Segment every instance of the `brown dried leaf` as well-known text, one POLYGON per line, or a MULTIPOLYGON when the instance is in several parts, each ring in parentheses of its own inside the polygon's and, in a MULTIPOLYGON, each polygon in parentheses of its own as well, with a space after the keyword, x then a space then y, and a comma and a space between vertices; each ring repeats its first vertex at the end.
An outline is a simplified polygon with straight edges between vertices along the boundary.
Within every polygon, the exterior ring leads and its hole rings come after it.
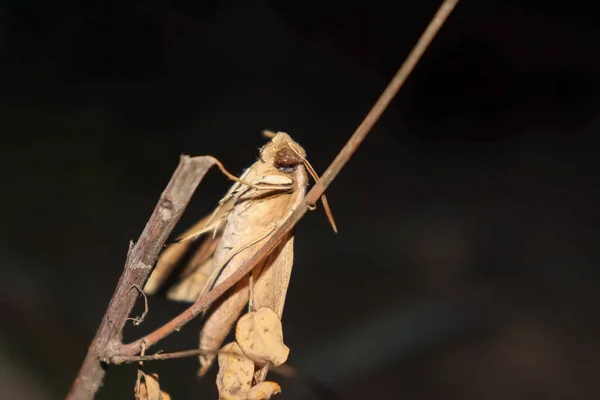
POLYGON ((266 381, 267 382, 262 382, 252 387, 248 393, 247 400, 268 400, 274 395, 281 393, 281 388, 278 384, 274 382, 266 381))
POLYGON ((233 342, 224 346, 218 354, 218 358, 219 370, 216 381, 219 394, 219 400, 246 400, 247 394, 251 387, 254 370, 254 362, 245 356, 237 343, 233 342))
POLYGON ((171 397, 165 392, 160 390, 160 386, 158 380, 158 374, 154 373, 150 374, 146 374, 142 372, 142 380, 139 387, 139 400, 171 400, 171 397))
POLYGON ((286 361, 289 354, 289 349, 283 342, 282 324, 276 313, 268 307, 261 307, 256 311, 246 314, 239 319, 236 329, 236 340, 244 354, 259 366, 270 365, 278 366, 282 364, 286 361))

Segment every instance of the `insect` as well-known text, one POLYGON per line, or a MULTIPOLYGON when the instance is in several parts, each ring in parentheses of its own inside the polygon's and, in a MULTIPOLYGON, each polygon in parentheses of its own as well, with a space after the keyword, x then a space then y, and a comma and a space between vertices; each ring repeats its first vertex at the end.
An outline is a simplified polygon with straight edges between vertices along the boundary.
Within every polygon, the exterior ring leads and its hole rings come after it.
MULTIPOLYGON (((214 212, 189 229, 173 244, 165 249, 146 285, 144 291, 149 294, 155 293, 173 272, 175 268, 191 252, 194 240, 204 235, 204 240, 188 259, 175 284, 167 292, 167 297, 173 301, 193 302, 234 273, 242 264, 302 202, 308 185, 308 174, 318 181, 318 176, 307 160, 305 150, 284 132, 273 133, 266 130, 264 135, 272 139, 260 149, 258 160, 239 177, 241 181, 249 183, 236 182, 221 200, 214 212)), ((290 231, 266 258, 253 269, 252 274, 241 280, 205 313, 203 326, 200 332, 199 345, 204 354, 200 358, 199 375, 204 375, 212 364, 224 340, 247 304, 253 309, 269 307, 281 318, 293 263, 293 250, 294 234, 290 231)), ((323 205, 333 230, 337 230, 325 196, 321 196, 323 205)), ((264 380, 267 369, 263 368, 256 380, 264 380)))

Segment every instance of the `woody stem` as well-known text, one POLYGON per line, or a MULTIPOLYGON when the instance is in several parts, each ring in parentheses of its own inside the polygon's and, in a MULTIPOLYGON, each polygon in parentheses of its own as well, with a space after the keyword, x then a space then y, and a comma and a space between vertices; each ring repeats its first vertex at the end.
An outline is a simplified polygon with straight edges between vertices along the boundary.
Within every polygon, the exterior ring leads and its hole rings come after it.
MULTIPOLYGON (((123 329, 139 295, 139 288, 143 287, 148 278, 159 253, 174 227, 179 220, 193 193, 208 170, 214 163, 213 157, 197 157, 181 156, 179 164, 167 186, 161 196, 137 243, 131 243, 123 271, 108 307, 77 376, 66 398, 74 400, 92 399, 99 388, 105 375, 105 369, 100 360, 108 352, 121 346, 121 336, 123 329)), ((139 342, 136 354, 142 349, 139 342)))
POLYGON ((123 344, 112 349, 105 356, 110 361, 120 356, 131 356, 139 353, 142 343, 146 343, 150 347, 172 333, 179 330, 186 324, 209 307, 212 303, 252 270, 254 266, 267 256, 304 215, 310 205, 315 204, 349 160, 400 89, 435 36, 459 0, 445 0, 411 52, 375 104, 319 180, 306 195, 303 203, 283 222, 254 254, 246 260, 238 270, 210 291, 201 297, 185 311, 158 329, 142 338, 129 344, 123 344))

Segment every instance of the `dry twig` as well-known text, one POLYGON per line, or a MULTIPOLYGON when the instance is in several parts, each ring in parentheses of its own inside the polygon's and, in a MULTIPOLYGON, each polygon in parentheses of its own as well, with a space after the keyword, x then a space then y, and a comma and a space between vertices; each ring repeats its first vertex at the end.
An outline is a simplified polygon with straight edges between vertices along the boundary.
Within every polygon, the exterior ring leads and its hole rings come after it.
POLYGON ((67 399, 92 399, 100 386, 106 371, 99 360, 112 348, 118 348, 121 342, 121 334, 128 317, 139 295, 132 287, 143 287, 162 248, 174 227, 179 220, 193 193, 208 170, 214 163, 214 157, 197 157, 181 156, 180 162, 169 183, 160 198, 139 240, 135 245, 131 243, 124 269, 95 337, 92 342, 82 366, 68 394, 67 399))
POLYGON ((179 331, 182 327, 206 309, 238 281, 252 270, 256 264, 272 251, 285 234, 290 231, 306 212, 311 205, 315 204, 343 167, 348 161, 392 100, 456 4, 459 0, 447 0, 440 8, 404 63, 368 114, 319 180, 306 195, 304 203, 294 211, 286 221, 276 230, 259 250, 251 257, 232 275, 205 295, 201 297, 185 311, 159 329, 132 343, 115 348, 111 356, 122 355, 134 355, 139 353, 141 343, 145 342, 149 347, 153 345, 175 331, 179 331))
POLYGON ((150 355, 122 356, 115 356, 110 360, 112 364, 119 364, 150 361, 163 360, 185 358, 193 357, 206 354, 205 352, 199 349, 192 349, 183 351, 168 353, 164 353, 158 352, 154 354, 150 355))
MULTIPOLYGON (((378 100, 321 178, 306 195, 305 200, 271 236, 269 240, 231 276, 199 299, 181 314, 155 331, 129 344, 121 344, 121 332, 138 296, 135 292, 128 290, 135 285, 143 287, 160 251, 202 178, 215 161, 212 157, 182 157, 179 165, 158 203, 138 242, 129 252, 124 270, 104 317, 67 399, 91 399, 101 385, 105 372, 100 360, 116 363, 133 360, 143 347, 148 348, 183 326, 206 309, 238 281, 250 272, 257 263, 272 251, 285 234, 290 231, 311 206, 315 204, 356 150, 394 97, 459 0, 445 0, 406 60, 378 100)), ((161 359, 157 354, 148 359, 161 359)))

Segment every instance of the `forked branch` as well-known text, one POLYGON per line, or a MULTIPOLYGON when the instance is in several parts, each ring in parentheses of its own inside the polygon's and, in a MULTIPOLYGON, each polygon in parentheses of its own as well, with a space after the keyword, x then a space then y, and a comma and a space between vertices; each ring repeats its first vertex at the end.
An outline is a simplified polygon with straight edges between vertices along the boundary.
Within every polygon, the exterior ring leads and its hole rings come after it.
POLYGON ((172 320, 155 331, 136 341, 113 349, 109 357, 119 356, 131 356, 139 353, 143 342, 148 348, 175 331, 179 330, 186 324, 209 307, 216 300, 237 282, 251 271, 253 267, 266 257, 303 216, 311 205, 315 204, 343 167, 348 161, 375 124, 405 81, 459 0, 447 0, 442 5, 397 73, 370 111, 320 179, 307 194, 304 201, 265 242, 236 272, 198 300, 182 313, 172 320))
POLYGON ((238 281, 249 273, 255 265, 272 251, 285 234, 290 231, 311 206, 315 204, 353 154, 382 114, 405 81, 459 0, 445 0, 404 63, 375 104, 319 181, 312 188, 306 196, 305 200, 253 255, 235 273, 198 300, 181 314, 157 330, 130 344, 121 344, 121 332, 138 296, 135 286, 143 287, 150 273, 159 253, 202 178, 215 161, 212 157, 182 157, 179 165, 158 203, 137 244, 130 248, 124 270, 104 317, 67 399, 92 399, 101 385, 105 372, 100 360, 118 362, 140 353, 143 343, 146 349, 180 328, 206 309, 238 281))
POLYGON ((143 287, 164 244, 179 220, 193 193, 206 173, 215 163, 215 158, 207 156, 197 157, 181 156, 179 164, 166 188, 163 192, 145 228, 136 244, 130 243, 124 270, 120 278, 111 300, 77 377, 66 399, 92 399, 100 386, 106 372, 100 360, 108 350, 120 347, 122 331, 139 295, 138 288, 143 287))

